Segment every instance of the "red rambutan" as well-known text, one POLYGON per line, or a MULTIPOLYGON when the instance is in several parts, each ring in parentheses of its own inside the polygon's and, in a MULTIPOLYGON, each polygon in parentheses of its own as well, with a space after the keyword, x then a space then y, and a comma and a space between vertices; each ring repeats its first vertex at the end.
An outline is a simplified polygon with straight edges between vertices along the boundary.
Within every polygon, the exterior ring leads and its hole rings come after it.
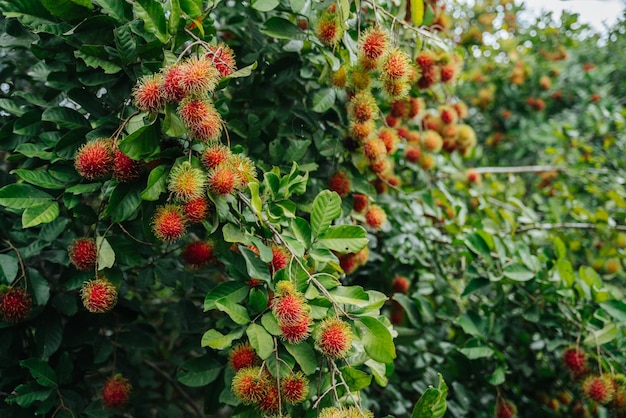
POLYGON ((352 97, 348 106, 348 112, 351 119, 357 122, 361 123, 378 117, 378 107, 374 98, 369 91, 360 91, 352 97))
POLYGON ((410 162, 414 163, 418 162, 421 155, 421 150, 418 146, 412 145, 408 145, 405 149, 405 159, 410 162))
POLYGON ((186 99, 179 104, 178 112, 184 124, 190 132, 191 136, 203 142, 217 140, 220 138, 223 128, 223 122, 220 115, 209 100, 203 99, 192 98, 186 99))
POLYGON ((162 241, 175 241, 183 237, 186 231, 186 220, 184 217, 182 208, 180 206, 173 204, 167 204, 156 209, 152 222, 152 230, 157 238, 162 241))
POLYGON ((422 138, 422 146, 427 150, 431 152, 437 152, 441 151, 443 144, 443 140, 441 136, 438 132, 432 130, 428 130, 423 133, 422 138))
POLYGON ((209 172, 208 185, 210 190, 214 193, 224 196, 232 193, 240 187, 240 181, 239 177, 233 168, 229 164, 225 163, 213 169, 209 172))
POLYGON ((210 144, 206 147, 202 153, 201 157, 201 161, 204 167, 209 169, 215 168, 221 164, 230 160, 232 153, 230 149, 224 145, 215 143, 216 144, 210 144))
POLYGON ((0 315, 4 321, 12 323, 18 323, 24 321, 28 316, 32 307, 32 299, 26 290, 21 288, 9 288, 0 292, 0 315))
POLYGON ((322 12, 317 21, 314 28, 315 34, 322 44, 329 46, 335 45, 339 42, 343 35, 343 28, 342 30, 339 20, 339 16, 335 13, 328 10, 322 12))
POLYGON ((292 344, 298 344, 305 340, 309 337, 310 333, 311 318, 306 314, 298 323, 291 325, 282 325, 280 326, 282 337, 283 339, 292 344))
POLYGON ((80 147, 77 152, 75 158, 75 167, 78 173, 83 177, 89 180, 96 180, 111 174, 113 168, 114 154, 111 140, 107 138, 102 138, 88 142, 80 147))
POLYGON ((615 392, 615 388, 612 379, 608 376, 588 376, 583 382, 581 387, 583 395, 587 398, 597 402, 600 404, 605 405, 612 401, 615 392))
POLYGON ((95 239, 89 238, 81 238, 79 239, 75 239, 70 245, 68 249, 69 257, 71 262, 78 270, 85 271, 93 270, 96 265, 98 256, 97 251, 97 247, 95 239))
POLYGON ((226 77, 232 74, 237 69, 234 52, 229 46, 223 43, 219 43, 218 45, 210 45, 205 57, 207 57, 218 71, 221 77, 226 77))
POLYGON ((303 402, 307 398, 309 390, 309 382, 305 375, 301 372, 291 373, 281 380, 281 394, 286 402, 293 405, 303 402))
POLYGON ((427 50, 422 50, 417 56, 415 60, 416 64, 419 66, 422 71, 432 68, 435 64, 437 60, 437 56, 433 51, 427 50))
POLYGON ((321 353, 327 357, 334 359, 340 358, 345 356, 351 348, 353 337, 349 324, 337 318, 328 318, 319 325, 319 332, 316 337, 315 341, 316 347, 321 353))
POLYGON ((163 87, 163 76, 159 74, 142 77, 132 92, 135 104, 138 109, 145 112, 157 112, 163 109, 166 99, 163 87))
POLYGON ((247 367, 237 371, 232 381, 232 389, 233 393, 243 404, 248 405, 256 404, 266 396, 272 384, 266 372, 262 371, 260 367, 247 367))
POLYGON ((105 278, 97 278, 83 283, 80 293, 83 304, 87 310, 93 313, 104 313, 110 311, 115 305, 117 303, 118 293, 116 286, 105 278))
POLYGON ((371 162, 375 162, 381 159, 386 157, 387 151, 385 144, 379 137, 372 136, 363 142, 362 149, 363 153, 367 159, 371 162))
POLYGON ((229 364, 232 369, 236 372, 242 369, 255 366, 259 364, 260 359, 249 342, 248 342, 238 344, 231 349, 229 353, 229 364))
POLYGON ((363 194, 358 194, 358 193, 353 195, 353 210, 356 212, 360 213, 364 211, 367 207, 369 203, 369 200, 367 196, 363 194))
POLYGON ((177 165, 171 170, 168 181, 168 188, 175 196, 178 199, 185 202, 202 197, 205 193, 205 185, 206 183, 205 174, 201 169, 195 168, 187 161, 185 161, 181 164, 177 165))
POLYGON ((345 173, 341 171, 338 171, 329 178, 328 185, 329 190, 333 191, 339 194, 339 196, 344 197, 350 193, 351 189, 351 184, 350 180, 345 173))
POLYGON ((209 213, 210 202, 207 198, 203 196, 187 201, 182 204, 183 208, 183 214, 187 221, 191 224, 198 223, 204 221, 208 217, 209 213))
POLYGON ((212 63, 210 58, 204 57, 192 57, 181 64, 180 69, 180 78, 179 83, 180 87, 186 96, 194 95, 197 96, 203 96, 213 91, 217 85, 218 81, 220 77, 220 73, 212 63))
POLYGON ((163 93, 167 101, 173 103, 178 103, 186 96, 181 86, 182 73, 181 69, 181 65, 176 64, 166 68, 163 71, 163 76, 162 87, 163 93))
POLYGON ((517 407, 511 402, 507 400, 499 398, 496 403, 495 414, 496 418, 513 418, 517 417, 517 407))
POLYGON ((382 65, 381 74, 384 79, 399 80, 406 78, 409 72, 410 58, 406 52, 398 48, 394 48, 384 57, 382 65))
POLYGON ((113 177, 120 183, 132 182, 140 177, 142 170, 142 163, 132 159, 126 155, 119 149, 115 149, 113 161, 113 177))
POLYGON ((410 282, 406 277, 402 276, 398 276, 393 279, 392 284, 392 291, 396 293, 407 293, 410 286, 410 282))
POLYGON ((116 375, 106 380, 102 392, 102 399, 104 407, 109 409, 116 408, 123 408, 128 403, 132 386, 128 380, 120 375, 116 375))
POLYGON ((349 127, 350 131, 350 136, 354 139, 358 141, 363 141, 373 133, 376 127, 375 123, 371 120, 361 123, 352 122, 349 127))
POLYGON ((378 136, 384 144, 387 152, 387 154, 391 155, 397 151, 398 144, 400 140, 396 130, 389 128, 381 128, 378 132, 378 136))
POLYGON ((366 31, 361 34, 359 44, 359 53, 366 58, 373 61, 374 63, 389 49, 389 36, 387 32, 381 29, 372 27, 367 29, 366 31))
POLYGON ((287 249, 282 247, 273 247, 271 248, 273 256, 271 263, 272 268, 273 272, 276 272, 287 267, 291 257, 287 249))
POLYGON ((213 259, 213 254, 214 246, 212 242, 202 241, 198 241, 187 244, 182 251, 182 258, 185 265, 193 270, 198 269, 210 263, 213 259))
POLYGON ((266 416, 270 414, 274 414, 278 412, 280 405, 280 394, 275 382, 272 381, 265 395, 256 405, 261 412, 266 416))
POLYGON ((375 205, 371 205, 365 215, 366 225, 373 229, 378 230, 385 224, 387 220, 387 216, 384 210, 379 206, 375 205))

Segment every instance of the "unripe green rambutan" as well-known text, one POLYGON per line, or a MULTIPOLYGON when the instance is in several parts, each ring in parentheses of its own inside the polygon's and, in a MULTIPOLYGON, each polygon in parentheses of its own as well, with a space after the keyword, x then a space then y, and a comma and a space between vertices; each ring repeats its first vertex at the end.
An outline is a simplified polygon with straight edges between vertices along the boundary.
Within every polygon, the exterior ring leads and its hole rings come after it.
POLYGON ((146 112, 157 112, 163 109, 166 101, 166 97, 163 88, 163 76, 159 74, 142 77, 134 88, 132 93, 136 107, 140 110, 146 112))
POLYGON ((185 161, 179 165, 177 165, 171 170, 168 181, 168 188, 174 194, 176 198, 184 202, 186 202, 203 196, 205 192, 205 186, 206 182, 205 178, 205 174, 202 170, 193 167, 188 161, 185 161))
POLYGON ((315 343, 317 349, 325 356, 334 359, 345 357, 351 347, 353 338, 352 332, 349 324, 337 318, 332 317, 324 320, 319 326, 319 331, 316 336, 315 343))
POLYGON ((379 230, 387 221, 387 216, 384 210, 380 206, 376 205, 371 205, 365 215, 366 225, 375 230, 379 230))
POLYGON ((352 97, 348 106, 348 113, 351 120, 361 123, 377 118, 379 110, 375 99, 369 91, 360 91, 352 97))
POLYGON ((180 206, 172 204, 166 204, 168 205, 158 207, 155 212, 152 222, 152 231, 159 240, 172 242, 182 238, 186 231, 186 220, 183 214, 183 210, 180 206))
POLYGON ((369 70, 366 69, 360 66, 357 66, 352 68, 350 72, 350 85, 356 90, 366 90, 370 88, 371 82, 371 76, 369 70))
POLYGON ((410 90, 410 86, 409 83, 402 79, 383 79, 383 91, 387 97, 391 100, 399 100, 405 98, 408 94, 410 90))
POLYGON ((465 149, 475 147, 477 139, 476 138, 476 134, 472 127, 468 125, 462 124, 458 126, 458 130, 456 139, 460 147, 465 149))
POLYGON ((431 154, 426 153, 422 153, 419 160, 419 164, 421 168, 427 171, 432 169, 436 166, 436 161, 433 155, 431 154))
POLYGON ((348 70, 346 66, 342 65, 338 70, 331 75, 331 81, 333 86, 341 88, 345 88, 347 86, 348 80, 348 70))

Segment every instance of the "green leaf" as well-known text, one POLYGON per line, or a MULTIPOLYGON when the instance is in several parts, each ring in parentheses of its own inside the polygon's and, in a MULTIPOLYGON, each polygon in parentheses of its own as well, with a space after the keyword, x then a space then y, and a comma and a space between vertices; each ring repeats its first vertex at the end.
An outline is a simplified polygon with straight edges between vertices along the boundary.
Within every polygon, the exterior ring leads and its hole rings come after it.
POLYGON ((265 22, 264 27, 259 31, 268 36, 279 39, 286 39, 291 40, 304 38, 305 33, 298 27, 288 20, 278 17, 272 17, 265 22))
POLYGON ((231 319, 236 323, 240 325, 244 325, 250 322, 250 319, 246 308, 232 301, 227 298, 221 298, 216 301, 215 305, 217 309, 228 314, 231 319))
POLYGON ((270 271, 268 265, 261 260, 256 254, 249 249, 241 245, 239 247, 240 251, 244 258, 246 263, 247 272, 250 278, 254 278, 265 281, 269 282, 271 279, 270 271))
POLYGON ((56 179, 48 173, 43 171, 35 171, 27 169, 15 169, 11 170, 10 174, 14 174, 18 176, 23 180, 28 183, 44 188, 49 189, 53 189, 58 190, 63 189, 67 186, 64 183, 56 179))
POLYGON ((278 336, 282 335, 282 332, 275 317, 272 312, 269 312, 264 314, 261 318, 261 322, 263 326, 271 335, 278 336))
POLYGON ((51 388, 56 386, 57 382, 57 376, 54 370, 50 367, 46 361, 40 359, 34 358, 23 360, 19 362, 22 367, 28 368, 31 374, 40 385, 51 388))
POLYGON ((369 301, 369 297, 362 287, 358 286, 339 286, 329 292, 335 302, 341 304, 351 304, 362 307, 368 305, 369 301))
POLYGON ((328 190, 324 190, 317 195, 313 203, 311 213, 311 230, 314 236, 318 237, 328 229, 333 220, 337 219, 341 214, 341 199, 337 193, 328 190))
POLYGON ((309 344, 305 343, 295 344, 283 343, 288 352, 292 355, 302 370, 306 375, 311 375, 315 373, 317 369, 318 365, 317 358, 315 353, 313 349, 309 344))
POLYGON ((256 69, 258 65, 257 61, 254 61, 253 63, 234 72, 226 77, 226 79, 229 79, 246 77, 250 76, 252 73, 252 71, 256 69))
POLYGON ((149 33, 153 34, 163 44, 168 41, 167 32, 166 21, 163 9, 160 3, 154 0, 136 0, 132 2, 133 8, 133 12, 138 19, 143 21, 145 30, 149 33))
POLYGON ((92 127, 88 120, 81 114, 75 110, 64 107, 51 107, 44 111, 41 117, 42 120, 54 123, 60 128, 68 129, 69 130, 77 128, 87 128, 91 129, 92 127))
POLYGON ((98 249, 98 259, 97 263, 99 271, 107 268, 111 268, 115 263, 115 253, 113 249, 105 238, 99 236, 96 239, 96 245, 98 249))
POLYGON ((226 242, 235 243, 244 243, 244 244, 248 242, 248 238, 238 227, 230 223, 226 223, 222 228, 222 234, 226 242))
POLYGON ((491 357, 494 353, 493 349, 489 347, 485 346, 477 346, 473 347, 467 347, 459 349, 460 352, 465 355, 468 359, 473 360, 481 358, 487 358, 491 357))
POLYGON ((139 195, 139 190, 136 184, 118 184, 111 195, 108 206, 105 212, 105 216, 110 216, 112 222, 121 222, 130 218, 134 214, 141 204, 141 199, 139 195))
POLYGON ((396 352, 391 333, 380 321, 375 318, 365 316, 356 321, 359 330, 361 341, 367 354, 374 360, 386 364, 391 363, 396 357, 396 352))
POLYGON ((154 201, 158 200, 161 194, 167 192, 167 180, 169 172, 168 171, 169 166, 165 165, 161 165, 154 168, 149 174, 146 188, 139 194, 142 200, 150 201, 154 201))
POLYGON ((596 271, 592 268, 588 266, 580 266, 579 271, 579 275, 582 280, 588 285, 593 287, 594 286, 598 288, 602 287, 602 279, 596 271))
POLYGON ((280 0, 252 0, 252 7, 257 10, 262 12, 266 12, 270 11, 274 9, 280 4, 280 0))
POLYGON ((42 0, 42 3, 46 9, 50 11, 51 14, 68 20, 75 19, 85 16, 92 7, 91 0, 42 0))
MULTIPOLYGON (((617 321, 621 323, 626 323, 626 303, 618 300, 613 300, 604 302, 599 305, 604 310, 617 321)), ((17 268, 17 266, 14 267, 17 268)))
POLYGON ((334 105, 336 98, 336 93, 334 89, 330 88, 322 89, 315 94, 312 101, 313 105, 312 110, 318 113, 324 113, 330 109, 334 105))
POLYGON ((116 20, 121 23, 127 22, 128 18, 126 17, 126 13, 127 3, 117 0, 94 0, 95 3, 101 7, 103 12, 116 20))
POLYGON ((14 281, 17 276, 18 270, 18 262, 17 258, 4 254, 0 254, 0 272, 5 281, 10 284, 14 281))
POLYGON ((504 268, 503 273, 504 276, 515 281, 519 281, 521 282, 530 280, 535 277, 535 273, 533 272, 523 265, 519 264, 511 264, 504 268))
POLYGON ((248 326, 246 333, 251 345, 254 349, 258 356, 263 360, 267 359, 273 352, 274 348, 274 338, 261 326, 253 323, 248 326))
POLYGON ((567 287, 572 287, 575 280, 575 276, 572 264, 569 260, 562 258, 557 261, 556 266, 559 276, 563 282, 567 287))
POLYGON ((203 14, 202 7, 202 0, 180 0, 181 10, 186 14, 192 19, 195 19, 199 17, 203 14))
POLYGON ((27 112, 14 122, 13 131, 15 134, 27 136, 37 136, 41 128, 41 111, 37 109, 27 112))
POLYGON ((465 245, 473 252, 478 255, 482 255, 485 259, 491 261, 491 253, 488 245, 484 238, 480 234, 476 233, 472 233, 467 236, 465 241, 465 245))
POLYGON ((250 191, 251 197, 250 201, 253 211, 254 209, 255 214, 259 220, 262 220, 262 203, 261 199, 259 195, 259 182, 251 182, 247 184, 250 191))
POLYGON ((480 329, 483 328, 483 319, 479 315, 472 311, 470 311, 458 318, 457 324, 460 325, 465 333, 470 335, 475 336, 485 337, 485 333, 480 329))
POLYGON ((557 254, 557 259, 562 259, 566 257, 567 253, 565 245, 562 240, 558 237, 554 237, 553 240, 556 256, 557 254))
POLYGON ((290 2, 291 8, 293 13, 299 13, 304 7, 306 3, 306 0, 290 0, 290 2))
POLYGON ((371 384, 372 376, 360 370, 356 369, 352 367, 344 367, 340 369, 340 370, 345 381, 352 392, 359 391, 367 387, 371 384))
POLYGON ((239 329, 230 333, 226 335, 221 334, 219 331, 212 329, 205 332, 202 337, 201 342, 201 347, 209 347, 214 349, 221 350, 231 347, 234 340, 240 339, 244 331, 241 329, 239 329))
POLYGON ((30 407, 34 402, 47 400, 52 395, 56 393, 54 389, 47 388, 43 388, 35 382, 30 382, 28 383, 19 385, 11 395, 6 400, 6 402, 11 404, 15 403, 24 408, 30 407))
POLYGON ((584 343, 586 345, 595 347, 596 346, 605 344, 614 340, 619 336, 620 332, 618 326, 614 323, 607 323, 602 329, 593 331, 585 338, 584 343))
POLYGON ((183 384, 190 387, 200 387, 205 386, 214 381, 219 377, 222 367, 222 365, 212 358, 204 355, 203 357, 195 358, 185 361, 180 367, 177 373, 177 380, 183 384))
MULTIPOLYGON (((43 358, 48 358, 58 351, 61 344, 63 336, 63 323, 60 315, 53 311, 52 313, 47 313, 35 335, 39 354, 43 358)), ((41 282, 37 283, 32 279, 30 283, 36 284, 39 288, 34 290, 35 294, 47 292, 46 298, 49 298, 49 287, 44 287, 41 282)))
POLYGON ((205 298, 204 305, 204 311, 206 312, 213 309, 216 309, 216 301, 223 298, 238 303, 244 300, 248 294, 249 288, 247 285, 241 282, 229 281, 231 282, 224 282, 219 284, 208 292, 205 298))
POLYGON ((311 228, 309 224, 304 218, 297 217, 291 220, 291 228, 293 232, 294 237, 308 248, 311 244, 311 228))
POLYGON ((19 145, 15 148, 15 153, 20 153, 29 158, 39 158, 43 160, 50 160, 52 157, 52 152, 46 151, 47 147, 45 145, 41 144, 24 143, 19 145))
POLYGON ((74 51, 74 55, 75 57, 83 60, 87 66, 98 69, 99 68, 103 70, 105 74, 117 74, 122 70, 121 66, 116 63, 111 61, 111 58, 103 45, 83 45, 78 51, 74 51))
POLYGON ((498 386, 502 384, 506 381, 505 374, 505 367, 501 366, 498 366, 490 376, 488 380, 489 383, 494 386, 498 386))
POLYGON ((420 398, 416 404, 411 415, 411 418, 440 418, 444 416, 447 408, 446 400, 448 389, 440 373, 439 376, 439 384, 437 389, 430 385, 420 398))
POLYGON ((54 221, 58 217, 60 212, 58 203, 55 201, 49 201, 45 203, 37 206, 31 206, 25 209, 22 215, 22 228, 28 228, 39 225, 43 223, 48 223, 54 221))
POLYGON ((410 5, 411 19, 413 26, 419 26, 423 23, 424 17, 424 0, 410 0, 410 5))
POLYGON ((365 247, 368 242, 366 230, 362 227, 357 225, 340 225, 336 226, 332 226, 319 236, 318 243, 331 250, 341 253, 356 253, 365 247))
POLYGON ((154 124, 144 126, 138 129, 131 134, 127 136, 119 143, 119 147, 122 152, 130 158, 134 160, 141 160, 152 155, 153 155, 159 151, 160 137, 160 131, 157 123, 152 123, 154 124))
POLYGON ((11 114, 19 117, 25 114, 27 110, 23 109, 12 100, 4 98, 0 100, 0 109, 1 109, 11 114))
POLYGON ((168 31, 170 35, 176 35, 180 21, 181 15, 181 8, 179 0, 170 0, 170 13, 168 19, 168 31))

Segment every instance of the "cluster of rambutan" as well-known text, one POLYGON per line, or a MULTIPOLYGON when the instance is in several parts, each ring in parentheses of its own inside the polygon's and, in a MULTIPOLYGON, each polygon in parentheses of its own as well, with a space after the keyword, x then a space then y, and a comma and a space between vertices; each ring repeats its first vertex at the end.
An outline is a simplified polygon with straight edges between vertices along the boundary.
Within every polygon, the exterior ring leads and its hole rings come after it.
POLYGON ((133 160, 122 152, 115 144, 111 138, 100 138, 88 142, 82 145, 77 151, 75 158, 75 168, 80 175, 88 180, 101 180, 106 178, 111 175, 120 183, 132 182, 138 179, 143 171, 144 167, 142 162, 133 160))
POLYGON ((611 409, 619 411, 626 411, 626 377, 622 374, 611 375, 606 373, 595 374, 591 372, 588 362, 588 355, 578 347, 574 346, 565 349, 563 353, 563 363, 575 380, 579 382, 581 392, 585 398, 611 409))
POLYGON ((276 288, 275 295, 271 303, 272 311, 278 323, 284 340, 292 344, 297 344, 307 339, 310 335, 312 320, 309 307, 303 294, 296 290, 292 282, 285 280, 277 283, 276 288))
POLYGON ((345 274, 350 274, 360 267, 366 264, 369 258, 369 249, 366 245, 366 247, 360 251, 356 253, 350 253, 338 255, 341 267, 345 274))
POLYGON ((417 87, 423 90, 432 88, 437 83, 449 84, 455 82, 461 70, 462 64, 462 59, 458 54, 445 52, 438 53, 434 51, 424 49, 416 57, 415 62, 420 72, 420 77, 417 81, 417 87))

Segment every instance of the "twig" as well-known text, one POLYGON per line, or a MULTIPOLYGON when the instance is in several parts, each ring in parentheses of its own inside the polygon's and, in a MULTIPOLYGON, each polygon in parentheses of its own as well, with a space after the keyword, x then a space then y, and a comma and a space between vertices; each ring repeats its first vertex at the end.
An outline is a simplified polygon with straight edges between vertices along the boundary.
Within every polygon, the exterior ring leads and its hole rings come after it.
MULTIPOLYGON (((566 229, 577 229, 594 230, 600 227, 602 225, 590 223, 586 223, 566 222, 564 223, 554 223, 552 224, 548 223, 531 225, 525 226, 519 228, 514 232, 518 233, 522 233, 534 230, 543 230, 566 229)), ((616 225, 609 228, 614 230, 626 232, 626 225, 616 225)))
MULTIPOLYGON (((25 266, 23 262, 23 260, 19 251, 9 240, 5 239, 4 240, 4 241, 16 254, 20 268, 21 272, 21 276, 16 279, 16 280, 20 280, 22 278, 26 278, 26 273, 25 266)), ((25 280, 24 285, 25 283, 25 289, 27 289, 27 281, 25 280)))
POLYGON ((145 245, 154 246, 158 244, 151 243, 144 241, 141 240, 135 237, 128 231, 125 228, 121 223, 117 223, 121 230, 132 239, 137 242, 145 245))
POLYGON ((203 418, 204 416, 203 412, 197 406, 194 401, 180 386, 176 381, 157 365, 146 359, 142 359, 145 364, 172 384, 172 385, 189 404, 189 405, 193 410, 198 418, 203 418))

